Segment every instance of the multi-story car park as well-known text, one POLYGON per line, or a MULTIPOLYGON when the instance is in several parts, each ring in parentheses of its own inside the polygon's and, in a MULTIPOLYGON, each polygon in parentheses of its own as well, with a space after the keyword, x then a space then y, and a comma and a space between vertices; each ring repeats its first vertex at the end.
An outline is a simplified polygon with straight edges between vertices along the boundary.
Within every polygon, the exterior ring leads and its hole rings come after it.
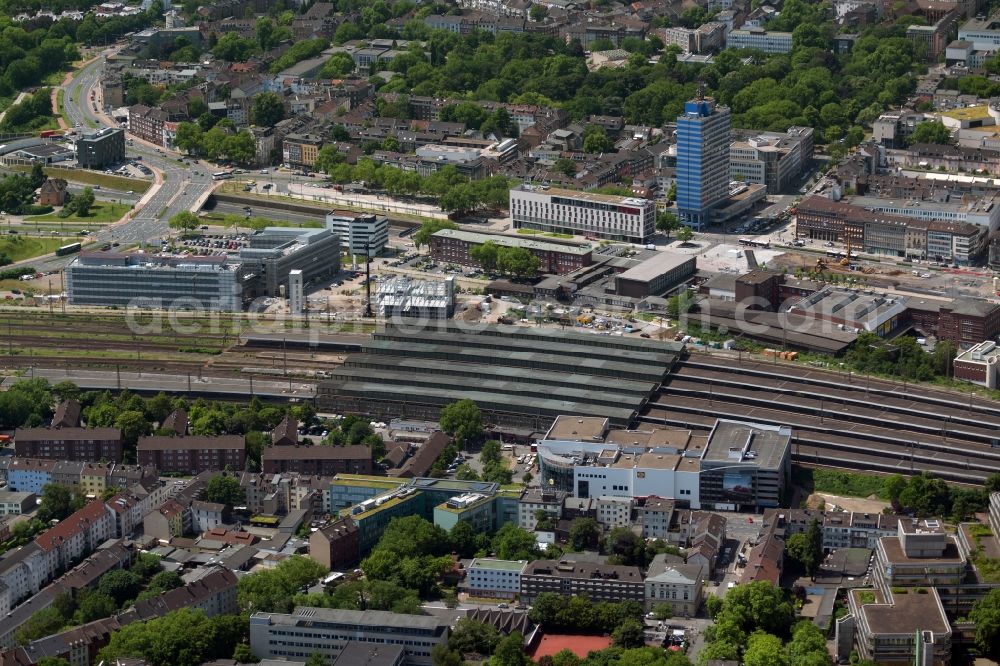
POLYGON ((642 243, 655 233, 655 205, 653 201, 632 197, 625 197, 523 184, 510 191, 510 210, 514 228, 556 233, 566 233, 610 240, 642 243))

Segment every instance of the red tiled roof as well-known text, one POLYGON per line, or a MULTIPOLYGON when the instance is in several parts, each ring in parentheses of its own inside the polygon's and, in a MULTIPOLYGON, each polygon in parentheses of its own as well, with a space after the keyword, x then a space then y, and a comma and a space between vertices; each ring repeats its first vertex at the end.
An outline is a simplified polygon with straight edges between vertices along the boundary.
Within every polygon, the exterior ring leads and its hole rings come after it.
POLYGON ((99 500, 94 500, 67 518, 37 537, 34 542, 43 550, 47 552, 53 550, 66 541, 70 539, 99 521, 106 511, 105 503, 99 500))

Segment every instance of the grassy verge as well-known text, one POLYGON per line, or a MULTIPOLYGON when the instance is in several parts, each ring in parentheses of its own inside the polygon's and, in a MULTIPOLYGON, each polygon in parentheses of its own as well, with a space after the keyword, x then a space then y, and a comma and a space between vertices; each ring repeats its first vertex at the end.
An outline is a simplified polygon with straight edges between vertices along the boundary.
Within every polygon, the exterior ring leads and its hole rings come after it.
MULTIPOLYGON (((46 175, 50 177, 62 178, 68 181, 92 186, 97 185, 106 188, 123 191, 131 190, 137 193, 143 193, 152 185, 151 181, 137 179, 85 170, 69 169, 58 167, 48 167, 44 169, 46 175)), ((12 170, 30 171, 30 167, 11 166, 12 170)))
POLYGON ((0 254, 6 255, 15 262, 50 253, 71 241, 73 239, 59 238, 47 238, 25 237, 18 236, 0 241, 0 254))
POLYGON ((388 215, 397 220, 410 221, 420 223, 436 219, 410 213, 391 211, 384 211, 375 207, 360 206, 331 201, 325 203, 312 200, 276 194, 269 195, 243 191, 244 182, 232 181, 223 184, 217 191, 223 193, 234 195, 247 200, 268 201, 279 203, 285 202, 303 206, 313 207, 324 216, 332 208, 360 212, 375 212, 388 215))
POLYGON ((56 109, 59 115, 63 120, 67 128, 71 128, 73 125, 65 110, 64 99, 65 91, 62 89, 58 89, 57 94, 56 109))
POLYGON ((888 499, 884 489, 885 477, 881 476, 849 472, 845 472, 822 469, 815 469, 793 466, 792 479, 794 484, 800 487, 807 493, 818 492, 828 493, 841 496, 866 498, 874 495, 880 499, 888 499))
MULTIPOLYGON (((324 228, 324 223, 317 220, 308 220, 300 223, 284 220, 277 220, 255 216, 248 220, 243 219, 243 216, 236 215, 241 218, 241 222, 238 226, 239 229, 261 229, 265 227, 283 227, 306 228, 324 228)), ((227 216, 219 213, 208 213, 200 216, 201 219, 209 224, 217 223, 222 226, 227 216)))
POLYGON ((60 222, 71 223, 77 227, 81 225, 107 223, 116 221, 126 214, 133 207, 127 204, 97 201, 87 216, 81 217, 75 214, 65 218, 61 218, 55 213, 26 217, 24 222, 60 222))

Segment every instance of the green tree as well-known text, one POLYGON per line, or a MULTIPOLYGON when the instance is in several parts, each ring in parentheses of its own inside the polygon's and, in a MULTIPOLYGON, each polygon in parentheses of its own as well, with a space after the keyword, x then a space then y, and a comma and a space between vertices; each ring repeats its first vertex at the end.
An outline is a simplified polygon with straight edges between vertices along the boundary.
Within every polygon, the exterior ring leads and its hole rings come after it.
POLYGON ((236 477, 225 474, 221 474, 212 478, 208 483, 206 489, 206 497, 207 501, 226 505, 227 509, 232 509, 232 507, 242 504, 245 498, 245 493, 239 481, 236 477))
POLYGON ((683 225, 678 228, 676 236, 679 241, 683 244, 687 244, 692 240, 694 236, 694 232, 689 226, 683 225))
POLYGON ((252 651, 250 647, 247 643, 240 643, 235 646, 232 658, 235 662, 242 664, 248 664, 257 663, 261 660, 252 651))
POLYGON ((57 633, 66 624, 66 620, 55 606, 36 611, 21 628, 15 633, 15 640, 20 645, 26 645, 34 640, 57 633))
POLYGON ((641 647, 644 643, 644 629, 643 624, 635 620, 627 620, 616 627, 612 633, 613 644, 618 647, 629 648, 641 647))
POLYGON ((603 127, 596 125, 590 125, 585 128, 583 136, 584 137, 583 146, 584 151, 588 153, 604 153, 613 150, 614 146, 613 140, 607 135, 606 131, 603 127))
POLYGON ((574 550, 582 550, 596 546, 600 537, 600 527, 594 518, 575 518, 571 523, 568 534, 569 541, 574 550))
POLYGON ((316 162, 314 166, 315 170, 329 174, 337 165, 344 163, 346 157, 333 145, 326 145, 318 151, 316 162))
POLYGON ((823 560, 822 531, 817 520, 814 519, 805 533, 792 534, 786 541, 786 551, 789 556, 800 565, 809 576, 814 576, 823 560))
POLYGON ((223 144, 225 154, 233 161, 240 164, 247 165, 252 164, 256 156, 256 142, 251 132, 244 130, 235 134, 227 136, 223 144))
POLYGON ((528 659, 524 652, 523 647, 524 638, 520 631, 515 631, 501 639, 498 643, 489 662, 489 666, 527 666, 528 659))
POLYGON ((122 570, 118 570, 107 573, 102 577, 98 586, 99 591, 111 599, 116 607, 122 607, 127 602, 135 598, 142 588, 143 582, 141 578, 132 571, 122 570))
POLYGON ((220 616, 208 618, 203 611, 185 608, 145 622, 136 622, 123 627, 112 634, 109 644, 99 652, 98 660, 114 663, 116 659, 124 657, 144 658, 152 666, 196 666, 208 660, 227 658, 233 654, 236 644, 243 641, 245 619, 234 616, 220 616))
POLYGON ((44 522, 48 522, 52 520, 62 520, 84 505, 81 497, 74 494, 68 486, 56 483, 48 483, 43 486, 41 502, 38 511, 38 519, 44 522))
POLYGON ((462 445, 479 438, 483 431, 483 424, 481 412, 475 402, 469 399, 463 399, 445 406, 440 410, 439 422, 443 431, 454 438, 458 444, 462 445))
POLYGON ((320 72, 320 78, 330 79, 333 78, 342 78, 348 76, 354 71, 355 63, 349 54, 341 52, 333 54, 324 65, 320 72))
POLYGON ((540 266, 540 261, 538 257, 528 249, 519 247, 511 248, 500 248, 498 259, 498 266, 502 272, 517 278, 525 278, 534 276, 538 273, 540 266))
POLYGON ((243 577, 238 581, 237 596, 241 608, 254 612, 290 612, 293 606, 292 597, 299 588, 313 584, 327 573, 323 566, 310 558, 302 556, 294 556, 283 561, 274 568, 243 577))
MULTIPOLYGON (((557 172, 562 173, 568 177, 574 177, 577 172, 577 165, 574 160, 567 158, 559 157, 553 164, 552 169, 557 172)), ((541 5, 532 5, 536 7, 541 5)))
POLYGON ((676 214, 668 211, 657 212, 656 219, 656 229, 661 232, 669 234, 669 232, 676 230, 680 227, 679 219, 676 214))
POLYGON ((48 656, 40 658, 37 662, 37 666, 70 666, 70 662, 65 659, 60 657, 53 657, 48 656))
POLYGON ((63 210, 70 209, 70 214, 74 214, 79 217, 85 217, 89 215, 90 209, 94 206, 96 199, 92 188, 88 186, 84 188, 82 192, 74 196, 63 210))
POLYGON ((169 220, 168 224, 171 229, 179 230, 185 233, 197 229, 200 224, 200 220, 195 214, 185 210, 173 215, 169 220))
POLYGON ((940 122, 936 121, 924 121, 918 123, 912 134, 907 139, 907 144, 911 145, 923 143, 938 144, 948 144, 951 140, 951 131, 940 122))
POLYGON ((529 16, 532 21, 537 22, 543 21, 548 15, 548 9, 543 5, 537 4, 533 4, 529 11, 529 16))
POLYGON ((152 426, 146 418, 144 413, 140 411, 131 410, 121 411, 115 420, 115 427, 121 429, 122 433, 122 442, 127 447, 135 447, 139 437, 151 434, 152 430, 152 426))
POLYGON ((449 220, 434 219, 423 222, 420 228, 412 235, 412 239, 416 247, 421 247, 429 244, 431 236, 438 231, 445 229, 458 229, 458 225, 449 220))
POLYGON ((500 442, 496 440, 487 440, 484 444, 480 452, 480 459, 483 464, 496 463, 500 462, 502 459, 502 447, 500 442))
POLYGON ((268 127, 275 125, 285 117, 285 109, 283 100, 276 93, 264 92, 256 95, 253 100, 251 107, 250 114, 252 122, 259 126, 268 127))
POLYGON ((969 618, 976 629, 975 637, 976 645, 984 654, 994 659, 1000 658, 1000 589, 994 589, 982 599, 976 602, 969 614, 969 618))
POLYGON ((498 265, 499 253, 500 248, 491 240, 473 247, 469 251, 469 256, 478 262, 485 273, 491 273, 496 270, 498 265))
POLYGON ((114 599, 102 592, 87 591, 79 601, 77 610, 74 616, 74 622, 78 624, 84 624, 108 617, 115 613, 117 606, 114 599))
POLYGON ((498 558, 512 560, 530 560, 535 558, 538 553, 535 537, 532 533, 511 523, 505 523, 494 535, 492 541, 492 548, 498 558))
POLYGON ((327 662, 321 654, 315 651, 309 658, 306 662, 305 661, 306 666, 327 666, 327 662))
POLYGON ((773 635, 758 631, 750 635, 743 660, 744 666, 789 666, 788 656, 784 650, 781 639, 773 635))
POLYGON ((422 516, 410 516, 393 518, 390 522, 376 546, 376 550, 388 552, 397 560, 407 557, 417 557, 425 555, 436 556, 445 555, 451 551, 447 532, 440 527, 421 517, 422 516))
POLYGON ((459 556, 464 558, 473 557, 478 550, 477 534, 471 523, 465 520, 459 520, 451 529, 448 534, 449 540, 451 547, 459 556))
POLYGON ((653 610, 654 618, 659 621, 663 621, 673 617, 673 609, 670 603, 663 602, 656 605, 653 610))

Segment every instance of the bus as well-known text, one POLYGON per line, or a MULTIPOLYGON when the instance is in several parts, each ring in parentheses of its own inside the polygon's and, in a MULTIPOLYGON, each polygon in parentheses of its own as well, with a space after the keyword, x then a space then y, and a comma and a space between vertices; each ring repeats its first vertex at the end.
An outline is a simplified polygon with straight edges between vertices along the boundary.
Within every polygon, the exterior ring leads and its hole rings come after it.
POLYGON ((739 244, 746 247, 757 248, 765 248, 765 249, 770 247, 769 241, 757 241, 752 239, 746 238, 739 238, 739 244))
POLYGON ((55 255, 59 256, 63 256, 75 253, 80 251, 82 246, 80 242, 76 242, 60 247, 55 251, 55 255))
POLYGON ((232 171, 221 171, 212 174, 213 180, 221 180, 228 179, 232 177, 232 171))

